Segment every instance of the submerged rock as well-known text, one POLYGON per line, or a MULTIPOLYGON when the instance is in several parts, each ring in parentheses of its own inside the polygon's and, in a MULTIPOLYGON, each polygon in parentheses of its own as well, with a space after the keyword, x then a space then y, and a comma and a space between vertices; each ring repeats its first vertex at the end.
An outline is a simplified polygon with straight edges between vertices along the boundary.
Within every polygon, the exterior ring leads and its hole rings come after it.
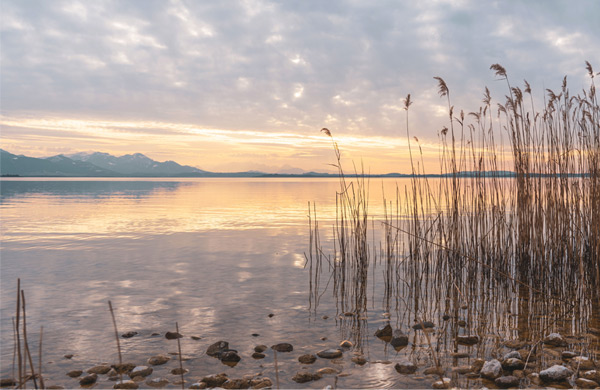
POLYGON ((317 359, 318 358, 314 355, 310 354, 303 354, 305 355, 301 355, 298 359, 299 362, 303 364, 310 364, 314 363, 317 359))
POLYGON ((254 349, 255 352, 261 353, 267 350, 269 348, 265 345, 256 345, 254 349))
POLYGON ((190 371, 187 369, 178 367, 173 369, 169 372, 173 375, 177 375, 180 376, 180 375, 188 373, 190 371))
POLYGON ((520 382, 519 378, 515 377, 517 376, 501 376, 495 379, 495 382, 498 387, 503 388, 518 387, 520 382))
POLYGON ((424 369, 423 374, 428 375, 432 375, 441 376, 445 374, 445 369, 444 369, 441 367, 432 366, 424 369))
POLYGON ((150 379, 145 382, 146 384, 147 385, 151 387, 164 387, 170 382, 165 378, 152 378, 154 379, 150 379))
POLYGON ((328 375, 337 374, 340 372, 336 369, 331 367, 326 367, 319 369, 317 372, 317 374, 322 376, 324 375, 328 375))
POLYGON ((250 380, 250 386, 254 389, 260 389, 270 387, 272 387, 272 381, 268 378, 264 377, 266 378, 257 378, 250 380))
POLYGON ((363 356, 355 356, 350 360, 354 363, 361 366, 367 363, 367 361, 365 357, 363 356))
POLYGON ((121 335, 122 338, 129 338, 133 337, 139 333, 135 331, 130 331, 128 332, 127 332, 121 335))
POLYGON ((568 345, 567 344, 567 343, 563 336, 558 333, 551 333, 543 340, 544 344, 552 346, 560 347, 568 345))
POLYGON ((12 378, 4 378, 0 380, 0 387, 11 387, 16 385, 18 383, 12 378))
POLYGON ((586 370, 584 371, 596 369, 595 368, 595 363, 587 357, 579 356, 575 356, 577 357, 572 358, 570 362, 571 367, 576 370, 586 370))
POLYGON ((379 338, 390 337, 392 337, 392 333, 393 333, 392 327, 388 324, 379 327, 376 331, 374 335, 379 338))
POLYGON ((223 352, 229 350, 229 343, 225 341, 219 341, 215 343, 214 343, 207 348, 206 354, 209 356, 215 357, 219 357, 223 352))
POLYGON ((327 359, 335 359, 341 357, 343 354, 341 350, 337 349, 327 349, 318 352, 316 356, 327 359))
POLYGON ((272 349, 278 352, 291 352, 293 351, 293 347, 291 344, 287 343, 281 343, 271 346, 272 349))
POLYGON ((481 369, 480 373, 482 377, 493 380, 501 376, 502 370, 502 365, 497 359, 493 359, 484 363, 481 369))
POLYGON ((407 360, 403 360, 399 362, 394 366, 394 367, 397 372, 405 375, 412 374, 417 371, 418 367, 413 363, 407 360))
POLYGON ((600 371, 596 370, 589 370, 584 372, 580 374, 580 376, 586 379, 595 381, 596 382, 600 383, 600 371))
POLYGON ((165 334, 165 338, 169 340, 171 340, 181 338, 183 337, 180 333, 167 331, 165 334))
POLYGON ((321 378, 321 376, 317 374, 314 374, 310 372, 306 371, 301 371, 292 377, 292 380, 298 383, 304 383, 317 380, 321 378))
POLYGON ((401 330, 397 329, 393 332, 393 336, 391 340, 390 339, 390 344, 395 348, 399 348, 407 346, 409 341, 407 335, 403 334, 401 330))
POLYGON ((148 364, 153 365, 161 365, 166 363, 171 359, 167 356, 165 355, 156 355, 148 359, 148 364))
POLYGON ((456 367, 452 367, 451 371, 454 373, 457 373, 462 375, 473 372, 471 366, 458 366, 456 367))
POLYGON ((433 322, 429 321, 424 321, 423 323, 419 322, 412 326, 414 327, 411 327, 415 330, 422 330, 424 326, 425 329, 434 328, 435 326, 435 324, 433 322))
MULTIPOLYGON (((135 364, 131 363, 121 363, 119 364, 115 364, 111 366, 113 371, 114 370, 116 374, 127 374, 133 370, 136 366, 135 364)), ((107 375, 110 375, 110 371, 109 374, 107 375)))
POLYGON ((205 389, 207 388, 207 384, 203 382, 197 382, 190 385, 189 389, 205 389))
POLYGON ((73 359, 71 358, 75 355, 71 354, 68 354, 64 355, 64 358, 69 359, 73 359))
POLYGON ((479 374, 481 370, 485 364, 486 363, 485 360, 478 358, 479 359, 475 359, 472 364, 471 367, 472 372, 479 374))
POLYGON ((561 381, 568 378, 573 375, 573 371, 566 367, 561 365, 555 365, 540 372, 539 377, 545 382, 556 382, 561 381))

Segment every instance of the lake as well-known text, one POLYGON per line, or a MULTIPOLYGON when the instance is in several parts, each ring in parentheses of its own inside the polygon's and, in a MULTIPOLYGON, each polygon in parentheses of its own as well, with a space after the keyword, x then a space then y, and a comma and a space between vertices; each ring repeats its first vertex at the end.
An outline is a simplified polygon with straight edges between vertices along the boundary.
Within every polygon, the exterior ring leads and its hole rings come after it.
MULTIPOLYGON (((72 369, 84 370, 96 364, 119 362, 108 301, 113 302, 119 333, 138 332, 134 337, 120 339, 124 361, 142 365, 153 355, 177 352, 177 342, 163 337, 167 331, 175 331, 175 322, 184 336, 181 340, 187 386, 205 376, 225 372, 231 378, 260 373, 274 381, 278 375, 281 387, 323 388, 328 385, 346 388, 428 388, 436 376, 423 374, 421 367, 433 365, 430 343, 441 346, 450 328, 434 333, 430 341, 412 329, 416 319, 408 313, 399 286, 392 305, 386 288, 384 266, 373 260, 368 278, 368 304, 360 316, 343 315, 324 262, 318 295, 311 295, 313 281, 308 260, 310 237, 308 207, 315 202, 323 253, 334 253, 332 241, 336 210, 337 179, 274 178, 162 179, 35 179, 14 178, 1 181, 1 378, 11 377, 13 354, 13 327, 18 277, 26 296, 28 337, 33 357, 37 363, 39 330, 43 326, 43 371, 47 385, 78 386, 78 381, 64 375, 72 369), (355 344, 339 360, 320 359, 308 366, 298 363, 298 356, 336 347, 346 338, 355 344), (207 346, 224 339, 243 359, 232 368, 205 354, 207 346), (373 336, 377 328, 389 322, 409 336, 409 346, 396 350, 386 340, 373 336), (340 374, 326 374, 318 381, 299 384, 291 378, 304 367, 314 372, 325 367, 334 367, 340 374), (263 359, 251 358, 255 345, 271 345, 283 342, 292 343, 294 352, 277 353, 277 362, 271 349, 263 359), (416 362, 420 369, 416 375, 400 375, 393 364, 404 359, 416 362), (359 354, 370 361, 363 367, 350 360, 359 354)), ((444 360, 450 368, 469 364, 477 357, 487 358, 496 352, 493 346, 498 339, 509 339, 519 332, 519 324, 532 313, 516 316, 504 307, 482 336, 490 339, 483 344, 459 348, 470 354, 468 358, 444 360)), ((396 188, 404 188, 410 181, 399 179, 370 179, 369 210, 373 234, 370 250, 377 257, 382 230, 379 222, 384 214, 382 198, 395 196, 396 188)), ((165 377, 170 381, 167 387, 177 388, 178 376, 170 375, 170 370, 180 365, 173 354, 167 364, 154 367, 153 377, 165 377)), ((470 379, 453 372, 451 377, 462 386, 481 387, 481 378, 470 379)), ((588 333, 579 343, 597 348, 597 337, 588 333)), ((101 375, 96 388, 110 388, 114 383, 101 375)), ((437 327, 442 327, 441 313, 430 311, 432 318, 437 327)), ((567 334, 574 336, 568 321, 561 325, 567 334)))

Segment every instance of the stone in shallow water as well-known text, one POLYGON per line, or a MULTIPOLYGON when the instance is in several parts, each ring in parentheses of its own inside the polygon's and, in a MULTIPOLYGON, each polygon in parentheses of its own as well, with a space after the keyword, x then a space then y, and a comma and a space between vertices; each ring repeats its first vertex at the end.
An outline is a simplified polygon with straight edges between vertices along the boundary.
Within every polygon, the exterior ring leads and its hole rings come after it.
POLYGON ((249 381, 246 379, 231 379, 227 381, 221 386, 225 389, 246 389, 250 387, 249 381))
POLYGON ((562 358, 565 359, 571 359, 579 355, 578 354, 578 353, 571 351, 563 351, 561 355, 562 358))
POLYGON ((97 378, 97 374, 90 374, 81 378, 79 382, 81 386, 91 385, 92 384, 96 382, 97 378))
POLYGON ((418 367, 413 363, 407 360, 403 360, 399 362, 394 366, 394 367, 397 372, 405 375, 412 374, 417 371, 418 367))
POLYGON ((139 387, 137 383, 131 380, 126 380, 120 381, 121 380, 117 381, 113 387, 115 389, 138 389, 138 387, 139 387))
POLYGON ((462 375, 472 372, 471 366, 459 366, 455 367, 452 367, 451 371, 462 375))
POLYGON ((481 370, 486 362, 484 361, 486 360, 481 359, 477 358, 479 359, 475 359, 472 364, 471 367, 472 372, 476 373, 480 373, 481 370))
POLYGON ((502 365, 503 369, 510 371, 523 369, 525 367, 525 363, 521 360, 517 358, 508 358, 502 362, 502 365))
POLYGON ((229 379, 225 373, 221 373, 221 374, 203 377, 201 381, 202 382, 206 383, 207 387, 219 387, 229 379))
POLYGON ((589 370, 584 372, 580 374, 580 376, 586 379, 595 381, 596 382, 600 383, 600 371, 596 370, 589 370))
POLYGON ((301 355, 298 359, 299 362, 303 364, 310 364, 314 363, 317 359, 318 358, 314 355, 310 354, 304 354, 306 355, 301 355))
POLYGON ((327 349, 318 352, 316 356, 327 359, 335 359, 341 357, 343 354, 341 350, 337 349, 327 349))
POLYGON ((165 334, 165 338, 171 340, 181 338, 183 337, 180 333, 167 331, 165 334))
POLYGON ((66 375, 73 378, 79 377, 83 372, 82 370, 73 370, 69 372, 66 375))
POLYGON ((340 343, 340 347, 345 348, 351 348, 353 345, 354 344, 350 341, 348 340, 344 340, 340 343))
POLYGON ((241 358, 235 351, 231 350, 225 352, 221 354, 220 360, 224 363, 235 363, 240 362, 241 358))
POLYGON ((415 330, 422 330, 423 328, 423 327, 427 329, 436 327, 435 326, 435 324, 433 322, 429 321, 425 321, 421 323, 421 322, 416 323, 412 328, 415 330))
POLYGON ((435 389, 447 389, 451 387, 451 379, 449 378, 443 378, 442 380, 434 382, 432 385, 432 388, 435 389))
POLYGON ((146 384, 147 385, 151 387, 164 387, 170 382, 165 378, 152 378, 154 379, 150 379, 145 382, 146 384))
POLYGON ((460 335, 462 336, 457 336, 457 340, 458 344, 464 345, 468 345, 468 346, 477 344, 479 341, 479 337, 474 335, 460 335))
POLYGON ((319 369, 317 372, 318 375, 328 375, 337 374, 340 372, 336 369, 331 367, 326 367, 319 369))
POLYGON ((408 345, 408 336, 402 333, 401 329, 397 329, 393 332, 393 336, 391 340, 390 339, 390 344, 395 348, 399 348, 404 347, 408 345))
POLYGON ((508 360, 506 359, 512 358, 521 359, 521 354, 517 351, 511 351, 503 356, 503 360, 508 360))
POLYGON ((291 352, 293 351, 293 347, 291 344, 287 343, 278 343, 280 344, 273 345, 271 348, 276 351, 279 352, 291 352))
POLYGON ((207 388, 207 384, 203 382, 198 382, 194 383, 188 388, 193 389, 205 389, 207 388))
POLYGON ((262 359, 266 357, 266 355, 262 353, 258 352, 254 352, 251 356, 253 357, 251 358, 258 359, 262 359))
POLYGON ((516 377, 511 375, 512 376, 501 376, 495 379, 495 382, 497 386, 501 388, 518 387, 520 382, 519 378, 516 377))
POLYGON ((388 324, 384 325, 383 325, 378 328, 375 333, 375 336, 380 338, 387 337, 392 337, 392 332, 393 334, 392 327, 388 324))
POLYGON ((207 348, 206 354, 209 356, 215 357, 219 357, 224 351, 229 350, 229 343, 225 341, 219 341, 215 343, 214 343, 207 348))
POLYGON ((573 375, 573 371, 566 367, 561 365, 555 365, 540 372, 539 377, 545 382, 556 382, 564 380, 573 375))
POLYGON ((310 372, 306 371, 301 371, 292 377, 292 380, 298 383, 304 383, 317 380, 321 378, 321 376, 317 374, 314 374, 310 372))
POLYGON ((268 378, 256 378, 251 380, 250 381, 250 386, 254 389, 260 389, 270 387, 272 387, 272 381, 268 378))
POLYGON ((269 348, 265 345, 256 345, 254 349, 255 352, 261 353, 268 349, 269 348))
POLYGON ((184 369, 177 367, 179 368, 176 368, 172 369, 170 373, 173 375, 179 375, 185 374, 189 372, 189 370, 184 368, 184 369))
POLYGON ((497 359, 493 359, 484 363, 483 367, 481 369, 480 373, 482 377, 493 380, 501 376, 502 370, 502 365, 497 359))
POLYGON ((168 356, 164 355, 155 355, 148 359, 148 364, 153 365, 161 365, 167 363, 170 359, 168 356))
POLYGON ((109 365, 97 365, 86 370, 87 373, 90 374, 97 374, 101 375, 105 374, 109 372, 111 368, 109 365))
POLYGON ((367 359, 362 356, 356 356, 351 359, 351 361, 354 363, 361 366, 367 363, 367 359))
POLYGON ((133 378, 137 376, 145 377, 150 375, 153 371, 153 368, 148 366, 138 366, 131 370, 129 374, 130 378, 133 378))
POLYGON ((433 366, 431 367, 425 368, 423 372, 424 375, 434 375, 441 376, 445 374, 445 372, 444 368, 440 367, 433 366))
POLYGON ((576 370, 586 370, 584 371, 596 369, 595 368, 595 363, 587 357, 579 356, 575 356, 570 362, 572 368, 576 370))
POLYGON ((576 385, 580 388, 587 389, 592 389, 597 387, 600 386, 597 382, 583 378, 579 378, 575 381, 576 385))
MULTIPOLYGON (((114 370, 116 373, 120 373, 127 374, 133 370, 136 366, 135 364, 131 363, 123 363, 121 364, 115 364, 111 366, 113 371, 114 370)), ((110 371, 109 374, 107 375, 110 375, 110 371)))
POLYGON ((558 333, 551 333, 543 340, 544 344, 550 345, 551 346, 555 346, 559 347, 568 345, 567 344, 567 343, 563 336, 558 333))
POLYGON ((16 381, 12 378, 4 378, 0 380, 0 387, 11 387, 16 385, 16 381))
POLYGON ((121 335, 122 338, 129 338, 133 337, 139 333, 135 331, 130 331, 128 332, 127 332, 121 335))

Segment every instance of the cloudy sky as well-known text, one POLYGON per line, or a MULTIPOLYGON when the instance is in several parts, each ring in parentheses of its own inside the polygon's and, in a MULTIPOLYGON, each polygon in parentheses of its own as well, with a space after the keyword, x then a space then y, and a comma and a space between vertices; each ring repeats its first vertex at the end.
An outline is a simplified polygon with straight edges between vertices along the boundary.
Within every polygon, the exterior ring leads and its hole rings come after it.
POLYGON ((466 112, 479 110, 485 86, 489 86, 498 102, 507 94, 505 81, 497 81, 489 67, 496 62, 503 65, 516 86, 525 78, 539 94, 546 88, 558 89, 565 74, 571 88, 576 92, 589 85, 584 61, 600 68, 600 2, 595 0, 561 1, 548 0, 516 1, 445 0, 427 1, 308 1, 107 0, 84 1, 1 0, 1 147, 9 152, 34 156, 46 156, 96 150, 117 155, 140 152, 160 161, 169 159, 213 171, 266 170, 327 170, 334 157, 329 140, 318 130, 328 127, 340 145, 345 158, 363 162, 371 172, 408 172, 406 122, 402 101, 410 92, 413 102, 409 114, 410 134, 417 137, 427 157, 438 149, 438 131, 448 123, 444 100, 437 95, 436 75, 442 77, 449 86, 453 104, 466 112))

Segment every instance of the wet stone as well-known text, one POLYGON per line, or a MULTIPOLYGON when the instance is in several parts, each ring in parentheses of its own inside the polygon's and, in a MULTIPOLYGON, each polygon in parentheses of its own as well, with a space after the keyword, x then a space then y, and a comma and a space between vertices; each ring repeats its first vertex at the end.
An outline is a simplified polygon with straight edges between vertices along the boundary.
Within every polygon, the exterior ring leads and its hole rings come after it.
POLYGON ((519 340, 508 340, 504 342, 504 346, 511 349, 521 349, 528 345, 529 344, 525 341, 519 340))
POLYGON ((206 354, 213 357, 218 357, 225 351, 229 350, 229 343, 225 341, 219 341, 215 343, 214 343, 207 348, 206 354))
POLYGON ((596 369, 595 368, 595 366, 594 362, 587 357, 579 356, 575 356, 577 357, 572 358, 570 362, 571 367, 576 370, 586 370, 584 371, 596 369))
POLYGON ((246 389, 250 387, 249 381, 246 379, 231 379, 227 381, 221 386, 225 389, 246 389))
POLYGON ((495 382, 498 387, 503 388, 518 387, 520 382, 519 378, 516 377, 511 375, 512 376, 501 376, 495 379, 495 382))
POLYGON ((251 358, 258 359, 262 359, 266 357, 266 355, 262 353, 258 352, 254 352, 251 356, 253 357, 251 358))
POLYGON ((544 344, 552 346, 560 347, 568 345, 567 344, 567 343, 563 336, 558 333, 552 333, 547 336, 543 339, 544 344))
POLYGON ((233 362, 238 363, 241 359, 241 358, 235 351, 229 350, 231 351, 224 352, 221 356, 220 360, 223 362, 233 362))
POLYGON ((73 378, 79 377, 83 372, 82 370, 71 370, 73 371, 69 371, 66 375, 73 378))
POLYGON ((561 355, 562 359, 571 359, 579 355, 575 352, 571 351, 563 351, 561 355))
POLYGON ((168 356, 164 355, 157 355, 148 359, 148 364, 153 365, 161 365, 167 363, 170 359, 168 356))
POLYGON ((122 338, 131 338, 138 334, 138 332, 134 331, 130 331, 121 335, 122 338))
POLYGON ((261 353, 267 350, 269 348, 265 345, 257 345, 256 347, 255 345, 254 351, 257 352, 261 353))
POLYGON ((341 350, 337 349, 327 349, 318 352, 316 356, 327 359, 335 359, 341 357, 343 354, 341 350))
POLYGON ((595 381, 596 382, 600 383, 600 371, 596 370, 590 370, 583 372, 579 375, 582 377, 586 379, 595 381))
POLYGON ((123 374, 127 374, 133 370, 136 366, 135 364, 131 363, 124 363, 120 364, 115 364, 111 366, 117 375, 118 374, 122 373, 123 374))
POLYGON ((303 364, 310 364, 314 363, 317 359, 318 358, 314 355, 310 354, 303 354, 305 355, 301 355, 298 359, 299 362, 303 364))
POLYGON ((412 328, 415 330, 422 330, 424 326, 425 329, 435 328, 435 324, 433 322, 429 321, 425 321, 421 323, 421 322, 415 324, 412 328))
POLYGON ((509 371, 517 370, 521 370, 525 367, 525 363, 521 360, 516 358, 508 358, 502 362, 502 368, 509 371))
POLYGON ((391 340, 390 339, 390 344, 395 348, 399 348, 408 345, 408 336, 402 333, 401 329, 397 329, 393 332, 393 336, 391 340))
POLYGON ((472 372, 471 366, 458 366, 456 367, 452 367, 452 372, 457 373, 463 375, 472 372))
POLYGON ((598 383, 592 380, 587 379, 583 378, 577 378, 575 382, 577 386, 578 387, 584 389, 592 389, 597 387, 600 386, 598 383))
POLYGON ((388 324, 379 327, 376 331, 374 335, 379 338, 390 337, 392 337, 392 333, 393 333, 392 327, 388 324))
POLYGON ((481 369, 480 373, 482 377, 493 380, 501 376, 502 370, 502 365, 498 360, 494 359, 484 363, 481 369))
POLYGON ((281 343, 271 346, 272 349, 278 352, 291 352, 293 351, 293 347, 291 344, 287 343, 281 343))
POLYGON ((479 342, 479 338, 478 336, 470 335, 465 335, 461 336, 457 336, 457 340, 458 344, 464 345, 468 345, 468 346, 477 344, 479 342))
POLYGON ((432 385, 432 388, 435 389, 449 389, 451 386, 451 379, 449 378, 443 378, 442 380, 434 382, 432 385))
POLYGON ((441 376, 445 374, 445 370, 441 367, 437 367, 433 366, 424 369, 423 374, 428 375, 434 375, 441 376))
POLYGON ((198 382, 194 383, 188 388, 193 389, 205 389, 207 388, 207 384, 203 382, 198 382))
POLYGON ((512 358, 521 359, 521 354, 517 351, 511 351, 503 356, 503 360, 506 360, 512 358))
POLYGON ((121 381, 117 381, 113 387, 115 389, 136 389, 139 387, 137 383, 131 380, 125 380, 121 381))
POLYGON ((96 382, 97 378, 97 374, 90 374, 81 378, 79 382, 81 386, 84 386, 92 384, 96 382))
POLYGON ((545 382, 558 382, 568 378, 573 375, 573 371, 566 367, 561 365, 555 365, 540 372, 539 377, 545 382))
POLYGON ((225 373, 221 373, 221 374, 209 376, 202 378, 201 382, 204 382, 207 386, 208 387, 219 387, 223 385, 228 379, 227 375, 225 373))
POLYGON ((317 380, 321 378, 321 376, 317 374, 314 374, 310 372, 306 371, 301 371, 295 374, 292 378, 292 380, 298 383, 304 383, 317 380))
POLYGON ((322 376, 325 375, 332 375, 337 374, 340 372, 336 369, 331 367, 326 367, 319 369, 317 372, 317 374, 322 376))
POLYGON ((179 375, 185 374, 189 372, 189 370, 184 368, 184 369, 178 367, 171 370, 170 373, 173 375, 179 375))
POLYGON ((418 367, 413 363, 407 360, 403 360, 403 361, 398 362, 394 367, 397 372, 405 375, 412 374, 417 371, 418 367))
POLYGON ((250 380, 250 385, 253 389, 257 389, 268 388, 272 387, 272 381, 268 378, 258 378, 250 380))
POLYGON ((444 314, 442 317, 443 321, 447 321, 451 318, 448 314, 444 314))
POLYGON ((454 353, 450 353, 450 356, 454 358, 466 358, 470 357, 470 353, 464 352, 452 352, 454 353))
POLYGON ((367 363, 367 359, 362 356, 356 356, 351 359, 351 361, 354 363, 361 366, 367 363))
POLYGON ((197 341, 197 340, 201 340, 201 337, 197 336, 190 336, 190 338, 197 341))
POLYGON ((171 332, 169 331, 165 333, 165 338, 169 340, 171 340, 180 338, 184 337, 179 333, 175 332, 171 332))
POLYGON ((350 348, 354 345, 353 344, 352 342, 348 340, 345 340, 340 343, 340 347, 345 348, 350 348))
POLYGON ((153 368, 148 366, 138 366, 131 370, 129 374, 130 378, 133 378, 137 376, 146 377, 153 373, 153 368))
POLYGON ((56 390, 65 389, 65 387, 58 385, 51 385, 44 388, 51 390, 56 390))
POLYGON ((63 358, 70 359, 75 355, 71 354, 67 354, 63 356, 65 357, 63 358))
POLYGON ((111 367, 108 365, 97 365, 86 370, 87 373, 90 374, 97 374, 102 375, 106 374, 110 371, 111 367))

